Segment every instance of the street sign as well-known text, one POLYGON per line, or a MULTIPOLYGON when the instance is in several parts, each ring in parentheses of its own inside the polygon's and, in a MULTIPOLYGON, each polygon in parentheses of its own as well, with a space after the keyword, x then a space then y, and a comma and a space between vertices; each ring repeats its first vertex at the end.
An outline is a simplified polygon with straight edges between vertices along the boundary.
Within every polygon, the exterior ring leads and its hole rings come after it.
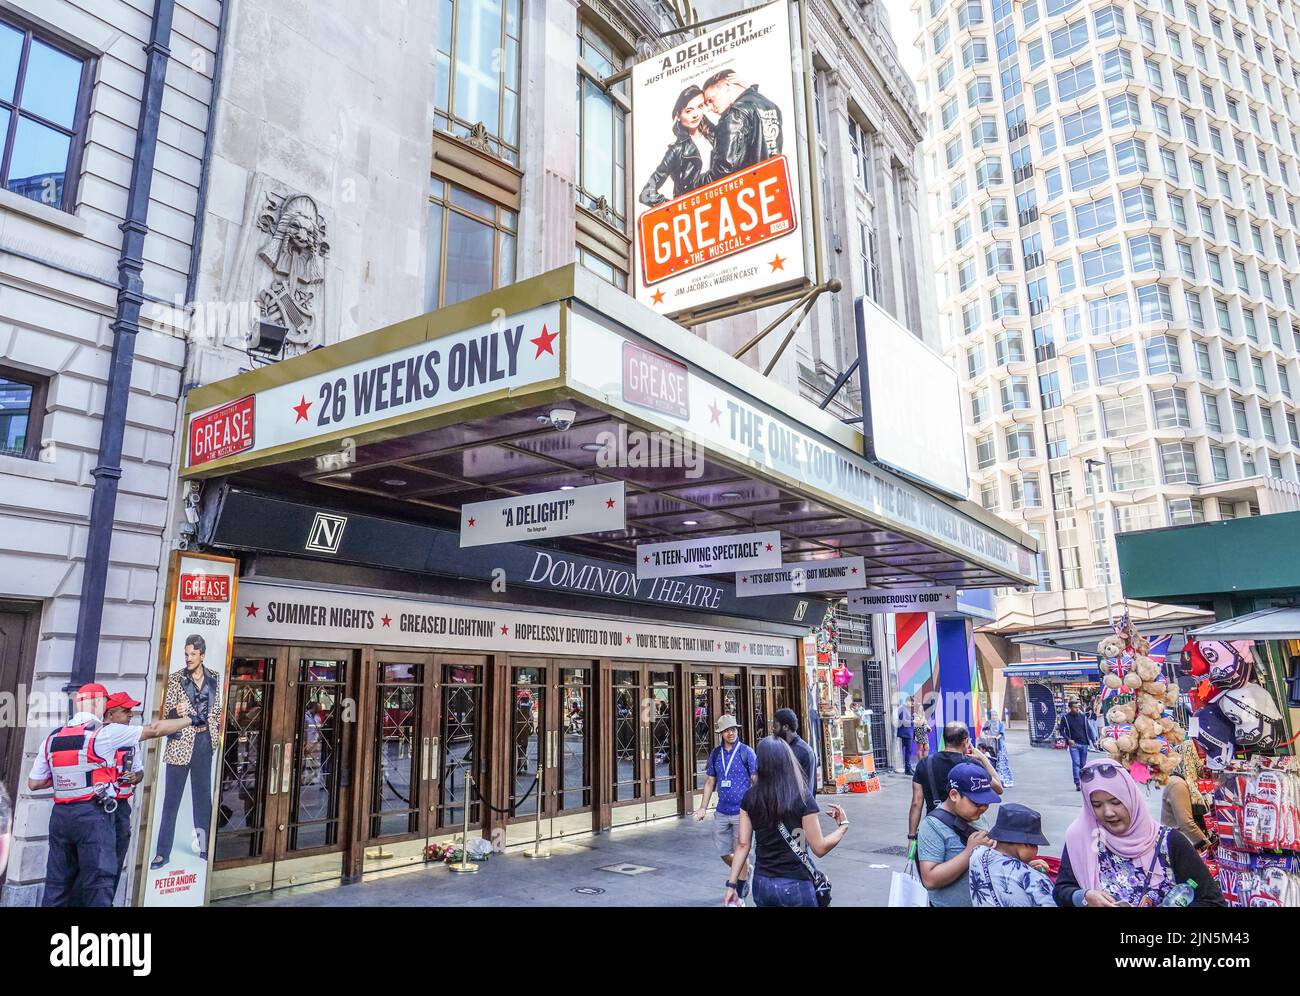
POLYGON ((865 570, 864 557, 847 557, 811 561, 798 564, 786 564, 779 568, 738 573, 736 577, 736 593, 740 597, 776 594, 785 594, 850 589, 862 582, 865 570))
POLYGON ((781 541, 779 531, 766 531, 757 533, 707 537, 642 545, 637 546, 637 575, 641 578, 672 577, 719 573, 781 566, 781 541))
POLYGON ((884 613, 939 612, 956 611, 956 587, 900 587, 889 589, 874 589, 851 591, 848 597, 848 611, 859 613, 884 613))
POLYGON ((467 547, 621 530, 625 528, 624 482, 617 482, 465 504, 461 510, 460 546, 467 547))

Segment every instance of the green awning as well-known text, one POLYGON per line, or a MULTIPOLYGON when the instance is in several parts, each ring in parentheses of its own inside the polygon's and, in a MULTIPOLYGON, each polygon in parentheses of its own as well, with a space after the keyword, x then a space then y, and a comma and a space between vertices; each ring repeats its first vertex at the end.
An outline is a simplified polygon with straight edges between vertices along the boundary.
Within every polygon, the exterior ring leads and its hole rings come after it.
POLYGON ((1290 512, 1119 534, 1116 538, 1121 582, 1125 598, 1177 604, 1204 604, 1226 596, 1263 596, 1300 591, 1300 512, 1290 512))

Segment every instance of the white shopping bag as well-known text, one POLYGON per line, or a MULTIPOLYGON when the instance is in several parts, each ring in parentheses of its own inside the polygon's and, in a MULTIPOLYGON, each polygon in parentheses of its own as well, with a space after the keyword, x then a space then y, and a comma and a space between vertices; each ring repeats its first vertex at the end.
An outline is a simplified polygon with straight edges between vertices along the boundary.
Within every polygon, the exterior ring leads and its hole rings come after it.
POLYGON ((928 892, 920 881, 918 868, 916 862, 909 862, 905 872, 893 872, 892 876, 888 906, 892 908, 901 907, 929 907, 928 892))

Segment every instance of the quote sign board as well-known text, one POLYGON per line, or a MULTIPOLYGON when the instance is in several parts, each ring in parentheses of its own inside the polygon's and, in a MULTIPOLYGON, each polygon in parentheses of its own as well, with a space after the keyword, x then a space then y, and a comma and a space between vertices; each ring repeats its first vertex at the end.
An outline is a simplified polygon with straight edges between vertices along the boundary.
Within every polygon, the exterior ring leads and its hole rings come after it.
POLYGON ((800 224, 801 180, 797 151, 793 45, 788 2, 782 0, 752 10, 633 67, 633 167, 638 196, 635 211, 635 297, 663 314, 675 314, 804 282, 808 277, 800 224))
POLYGON ((216 788, 224 717, 224 696, 232 645, 238 582, 238 560, 176 551, 172 559, 161 653, 167 678, 158 718, 177 718, 177 703, 189 701, 184 682, 191 681, 209 706, 210 724, 181 732, 163 741, 147 828, 147 847, 144 861, 143 906, 197 907, 205 904, 216 788), (159 868, 150 867, 155 855, 166 859, 159 868))
POLYGON ((637 546, 637 577, 644 578, 687 576, 780 567, 782 554, 780 531, 766 531, 749 534, 707 537, 642 545, 637 546))
POLYGON ((439 338, 421 341, 380 355, 269 388, 240 399, 194 413, 188 421, 185 466, 191 468, 236 455, 250 454, 343 431, 361 431, 373 423, 423 416, 428 410, 546 381, 559 375, 559 305, 551 304, 439 338))
POLYGON ((619 482, 464 504, 461 511, 460 547, 469 547, 620 530, 625 527, 625 485, 619 482))
POLYGON ((878 613, 944 612, 955 611, 957 607, 955 587, 918 586, 887 589, 868 589, 849 592, 847 610, 852 613, 878 613))
POLYGON ((790 564, 774 569, 738 573, 736 577, 736 594, 741 597, 852 589, 863 580, 865 566, 863 557, 847 557, 812 561, 802 564, 790 564))

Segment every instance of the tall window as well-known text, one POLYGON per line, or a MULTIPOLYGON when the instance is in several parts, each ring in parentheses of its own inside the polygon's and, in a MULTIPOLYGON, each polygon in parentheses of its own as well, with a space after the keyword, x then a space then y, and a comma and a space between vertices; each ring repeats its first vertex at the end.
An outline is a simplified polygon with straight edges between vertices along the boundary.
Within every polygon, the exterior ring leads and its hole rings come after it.
POLYGON ((621 67, 622 60, 611 44, 585 24, 580 28, 577 84, 578 204, 595 212, 619 231, 626 231, 626 117, 628 102, 626 80, 606 92, 597 81, 612 75, 621 67))
POLYGON ((0 365, 0 455, 13 456, 31 459, 37 458, 40 452, 41 425, 46 405, 46 381, 40 377, 0 365))
POLYGON ((76 174, 85 127, 87 97, 91 75, 91 61, 22 27, 0 20, 0 132, 4 137, 3 159, 0 163, 0 179, 6 189, 59 210, 72 210, 76 174))
POLYGON ((515 250, 518 213, 456 184, 433 178, 428 212, 428 258, 426 292, 426 309, 431 310, 461 301, 513 282, 515 273, 515 250))
POLYGON ((435 128, 462 137, 471 136, 476 126, 482 124, 482 137, 490 151, 517 166, 519 145, 520 15, 521 0, 441 0, 436 60, 435 128))

